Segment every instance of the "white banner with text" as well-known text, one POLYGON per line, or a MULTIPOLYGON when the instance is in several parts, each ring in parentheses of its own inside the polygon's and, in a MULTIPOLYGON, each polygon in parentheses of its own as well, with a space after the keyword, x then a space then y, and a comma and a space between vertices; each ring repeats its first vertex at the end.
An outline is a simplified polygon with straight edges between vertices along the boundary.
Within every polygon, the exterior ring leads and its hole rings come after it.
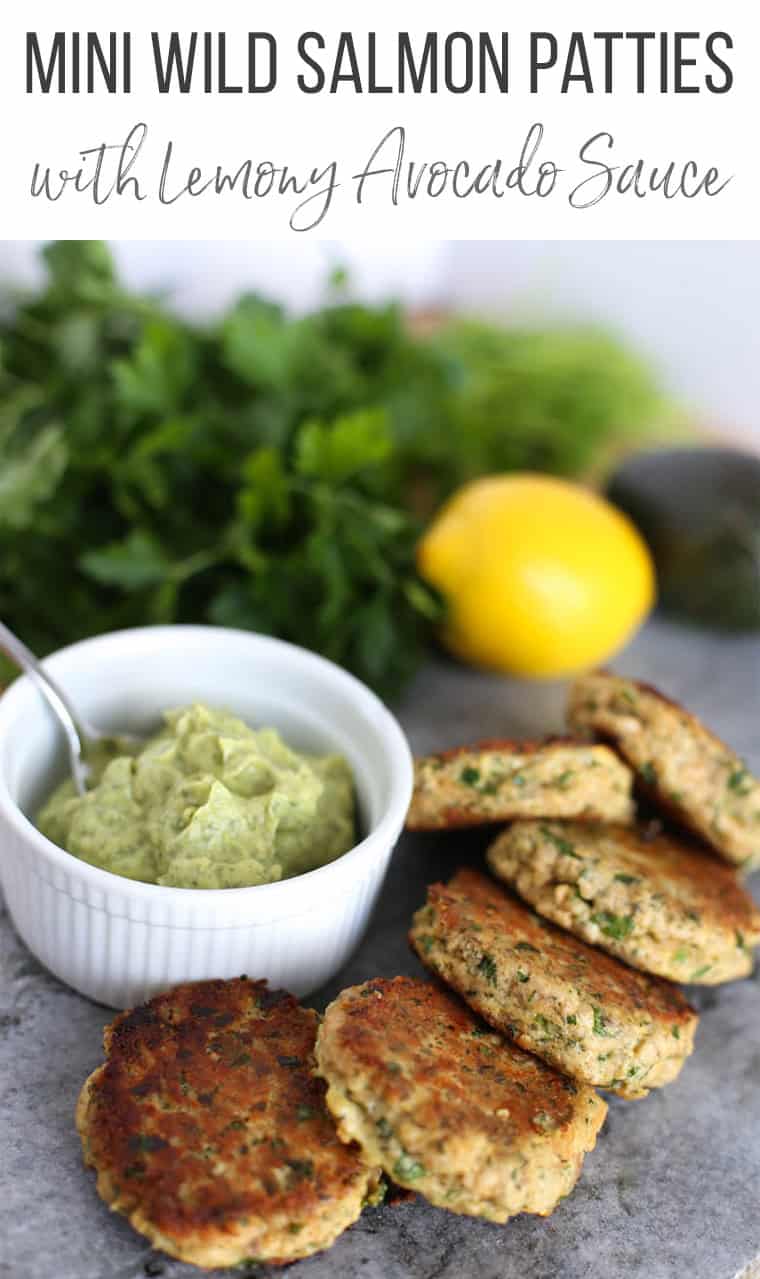
POLYGON ((618 3, 592 0, 509 6, 478 0, 460 6, 445 0, 365 6, 339 1, 277 5, 177 0, 127 6, 74 0, 28 4, 5 11, 0 55, 0 99, 5 123, 0 184, 3 235, 8 238, 59 237, 183 238, 398 237, 616 239, 756 238, 760 205, 760 172, 755 135, 760 95, 760 18, 748 0, 618 3))

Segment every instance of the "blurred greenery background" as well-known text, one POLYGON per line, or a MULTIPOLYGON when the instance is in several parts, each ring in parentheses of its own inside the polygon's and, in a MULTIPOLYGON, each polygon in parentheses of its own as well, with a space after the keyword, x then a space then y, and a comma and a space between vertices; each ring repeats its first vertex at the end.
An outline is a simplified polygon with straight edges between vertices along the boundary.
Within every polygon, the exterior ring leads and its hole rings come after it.
POLYGON ((414 546, 431 513, 458 485, 482 473, 528 469, 586 478, 633 445, 671 435, 682 422, 647 363, 606 331, 569 326, 529 329, 443 316, 417 324, 397 305, 359 304, 339 270, 326 282, 324 306, 295 317, 264 296, 245 295, 214 320, 192 325, 157 299, 138 295, 121 285, 108 249, 101 242, 61 241, 44 247, 45 282, 22 298, 0 283, 0 615, 41 654, 81 637, 124 626, 171 621, 203 621, 264 631, 316 649, 354 671, 385 696, 394 696, 428 650, 443 604, 415 573, 414 546))

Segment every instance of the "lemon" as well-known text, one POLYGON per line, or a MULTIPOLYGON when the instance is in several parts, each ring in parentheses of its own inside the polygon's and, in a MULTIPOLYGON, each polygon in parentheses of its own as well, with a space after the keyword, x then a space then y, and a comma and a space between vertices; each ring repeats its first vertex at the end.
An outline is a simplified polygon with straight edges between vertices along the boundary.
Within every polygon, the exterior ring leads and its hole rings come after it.
POLYGON ((523 473, 485 477, 463 487, 446 502, 417 546, 420 575, 442 593, 448 606, 443 641, 455 655, 475 665, 528 677, 558 677, 572 674, 604 661, 627 640, 648 613, 655 599, 654 565, 646 545, 630 520, 600 496, 576 484, 543 475, 523 473))

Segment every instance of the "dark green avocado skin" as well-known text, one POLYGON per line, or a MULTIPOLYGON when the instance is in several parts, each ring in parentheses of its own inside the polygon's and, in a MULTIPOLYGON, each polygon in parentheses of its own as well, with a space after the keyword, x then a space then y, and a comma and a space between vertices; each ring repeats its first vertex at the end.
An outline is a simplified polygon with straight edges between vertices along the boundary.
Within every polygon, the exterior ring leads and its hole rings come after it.
POLYGON ((632 455, 614 473, 607 484, 607 497, 633 519, 651 548, 657 569, 660 605, 669 614, 716 628, 735 631, 760 629, 760 457, 728 448, 706 447, 654 450, 632 455))

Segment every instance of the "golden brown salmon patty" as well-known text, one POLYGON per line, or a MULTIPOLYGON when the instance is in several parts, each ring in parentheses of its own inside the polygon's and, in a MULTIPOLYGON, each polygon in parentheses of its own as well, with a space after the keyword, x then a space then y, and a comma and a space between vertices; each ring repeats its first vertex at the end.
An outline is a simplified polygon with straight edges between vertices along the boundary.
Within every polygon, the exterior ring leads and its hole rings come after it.
POLYGON ((106 1063, 93 1073, 81 1091, 76 1117, 87 1163, 97 1170, 100 1196, 155 1245, 178 1259, 209 1268, 233 1265, 247 1258, 283 1263, 323 1250, 359 1216, 364 1201, 377 1185, 378 1171, 366 1167, 357 1148, 344 1145, 324 1104, 325 1085, 311 1073, 318 1017, 287 993, 269 991, 265 983, 242 979, 184 984, 117 1018, 104 1032, 106 1063))
POLYGON ((428 888, 428 902, 414 916, 410 940, 422 960, 492 1025, 570 1077, 633 1099, 674 1079, 692 1050, 698 1017, 677 988, 666 982, 637 971, 544 921, 487 876, 464 868, 446 886, 438 884, 428 888))
POLYGON ((328 1082, 327 1102, 346 1141, 358 1140, 369 1163, 379 1163, 396 1182, 419 1192, 432 1203, 452 1211, 502 1222, 522 1210, 547 1216, 577 1181, 585 1152, 592 1150, 607 1107, 592 1089, 569 1080, 488 1029, 463 1003, 437 986, 399 976, 395 980, 377 979, 344 991, 327 1010, 317 1038, 318 1070, 328 1082))
POLYGON ((548 739, 542 742, 490 741, 415 760, 415 786, 407 821, 408 829, 427 830, 470 826, 525 817, 569 818, 625 822, 633 818, 632 773, 609 747, 562 739, 548 739))
POLYGON ((487 852, 487 861, 496 875, 512 885, 541 915, 642 970, 673 980, 711 985, 749 975, 753 965, 752 949, 760 940, 760 911, 741 885, 735 872, 699 850, 664 836, 653 838, 626 827, 525 821, 516 823, 500 835, 487 852))
POLYGON ((612 739, 634 769, 653 800, 703 839, 726 860, 749 869, 760 866, 760 783, 747 769, 743 761, 694 716, 650 686, 601 671, 578 680, 570 693, 569 720, 575 729, 588 729, 612 739))

